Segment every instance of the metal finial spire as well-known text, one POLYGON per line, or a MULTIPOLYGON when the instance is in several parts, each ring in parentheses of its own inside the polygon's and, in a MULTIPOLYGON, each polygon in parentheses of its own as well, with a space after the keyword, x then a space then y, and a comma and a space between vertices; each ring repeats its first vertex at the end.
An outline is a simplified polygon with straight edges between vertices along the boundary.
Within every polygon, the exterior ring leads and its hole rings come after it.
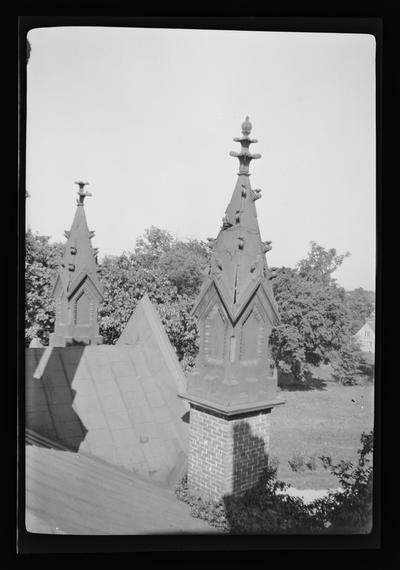
POLYGON ((239 159, 240 164, 239 173, 237 174, 249 175, 249 165, 251 160, 260 158, 261 154, 258 153, 254 154, 250 153, 249 148, 250 144, 259 142, 255 139, 251 139, 250 135, 252 128, 252 124, 249 120, 249 116, 246 116, 245 121, 241 124, 242 132, 242 137, 232 139, 236 142, 240 142, 241 146, 241 150, 239 153, 231 151, 230 155, 239 159))
POLYGON ((75 184, 79 185, 78 196, 79 196, 79 200, 77 200, 77 205, 84 205, 84 201, 85 197, 90 196, 92 196, 92 194, 86 191, 84 191, 84 187, 85 185, 89 185, 89 182, 77 181, 76 180, 75 184))

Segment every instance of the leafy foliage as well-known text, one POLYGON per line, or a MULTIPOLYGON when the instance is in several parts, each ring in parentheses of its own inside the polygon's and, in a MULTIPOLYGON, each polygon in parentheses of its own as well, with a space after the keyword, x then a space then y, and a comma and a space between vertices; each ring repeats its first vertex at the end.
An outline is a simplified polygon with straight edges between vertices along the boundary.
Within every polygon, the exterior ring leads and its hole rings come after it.
POLYGON ((306 259, 301 261, 295 269, 283 268, 276 271, 273 281, 274 294, 279 307, 281 322, 273 329, 270 339, 272 353, 278 367, 285 373, 291 372, 297 380, 303 380, 309 369, 309 365, 317 365, 331 362, 332 355, 336 355, 337 370, 349 381, 351 371, 350 362, 352 356, 355 364, 357 355, 355 351, 351 352, 345 348, 352 345, 350 328, 351 316, 345 302, 345 290, 337 285, 331 275, 348 255, 337 255, 335 249, 326 250, 312 241, 311 250, 306 259), (346 355, 347 363, 343 362, 343 368, 341 372, 341 355, 346 355))
POLYGON ((340 255, 337 254, 336 249, 332 248, 326 250, 314 241, 310 242, 311 248, 306 258, 300 261, 297 265, 298 274, 308 280, 328 285, 335 281, 332 277, 332 275, 342 264, 345 258, 350 256, 350 252, 340 255))
POLYGON ((315 453, 311 455, 307 455, 303 453, 297 452, 293 454, 292 458, 288 460, 289 465, 292 471, 297 472, 302 472, 307 469, 312 471, 317 469, 317 458, 315 453))
POLYGON ((205 244, 197 240, 179 241, 168 232, 152 226, 145 234, 137 239, 134 253, 126 252, 120 256, 108 256, 102 261, 101 275, 104 291, 104 300, 100 309, 100 331, 106 343, 113 344, 117 340, 138 302, 147 291, 151 301, 156 305, 168 336, 185 368, 192 368, 198 349, 198 338, 197 321, 190 313, 193 302, 202 282, 204 268, 210 252, 205 244))
MULTIPOLYGON (((125 252, 118 256, 107 256, 102 260, 100 276, 104 291, 104 299, 99 310, 99 328, 105 343, 112 344, 116 342, 138 302, 146 292, 158 310, 167 333, 184 367, 192 367, 198 350, 198 333, 196 320, 190 313, 193 301, 201 284, 203 276, 202 272, 209 257, 209 250, 205 244, 197 240, 179 241, 166 231, 152 226, 144 235, 138 238, 134 252, 125 252)), ((54 330, 54 304, 52 296, 52 288, 56 278, 57 267, 61 259, 64 247, 61 243, 51 244, 48 237, 33 234, 29 229, 26 235, 26 261, 25 266, 26 300, 26 346, 37 335, 43 344, 48 344, 48 334, 54 330)))
POLYGON ((365 533, 370 531, 372 516, 372 471, 373 433, 361 434, 361 447, 358 451, 358 463, 355 467, 351 462, 341 461, 334 465, 331 458, 326 456, 320 458, 325 468, 329 469, 339 480, 340 490, 330 492, 324 497, 307 504, 299 497, 293 497, 288 492, 290 485, 276 478, 276 467, 267 466, 257 486, 238 497, 228 496, 217 502, 208 501, 190 494, 186 475, 177 487, 175 493, 178 498, 190 506, 192 516, 206 520, 221 531, 233 534, 348 533, 365 533))
MULTIPOLYGON (((133 252, 125 252, 118 256, 106 256, 101 263, 101 278, 104 290, 104 300, 99 309, 99 328, 105 343, 112 344, 117 340, 138 302, 146 292, 157 307, 169 337, 185 367, 191 367, 198 350, 197 324, 190 312, 204 277, 204 271, 210 261, 210 251, 206 243, 198 240, 179 240, 167 231, 152 226, 137 239, 133 252)), ((353 317, 351 310, 355 311, 365 297, 359 292, 349 297, 342 288, 338 287, 331 275, 349 254, 338 255, 335 249, 327 250, 311 241, 311 249, 306 259, 300 261, 296 268, 282 268, 277 270, 273 285, 282 321, 273 329, 270 341, 275 362, 283 372, 291 372, 298 381, 304 379, 310 365, 332 362, 335 378, 346 384, 356 381, 360 354, 351 339, 353 317)), ((57 264, 63 249, 62 244, 50 244, 48 237, 35 235, 28 230, 26 264, 26 344, 36 335, 45 345, 54 326, 53 300, 51 290, 55 277, 57 264)))
POLYGON ((56 276, 58 265, 61 259, 63 248, 62 243, 49 243, 49 237, 34 234, 29 228, 26 235, 25 270, 25 342, 27 347, 33 338, 37 337, 43 345, 48 345, 48 335, 54 330, 54 304, 51 292, 56 276))
POLYGON ((151 226, 143 235, 136 240, 135 257, 142 266, 149 268, 157 267, 157 271, 163 275, 166 275, 171 283, 176 286, 178 293, 192 297, 196 296, 204 277, 203 272, 210 259, 210 250, 204 242, 193 239, 184 241, 176 239, 167 231, 151 226))
POLYGON ((369 532, 371 528, 373 501, 373 432, 361 434, 361 446, 358 452, 358 462, 355 466, 349 461, 343 461, 333 464, 330 457, 324 456, 320 458, 325 468, 329 469, 339 480, 342 492, 330 492, 326 498, 315 500, 314 505, 315 509, 319 511, 319 516, 330 523, 331 531, 344 530, 351 532, 369 532))
POLYGON ((363 356, 354 338, 349 334, 348 343, 343 345, 340 351, 332 351, 330 355, 330 362, 332 366, 332 377, 344 385, 354 385, 357 381, 361 379, 363 370, 363 356))
POLYGON ((175 494, 178 499, 189 505, 191 515, 195 518, 199 518, 207 521, 221 532, 229 532, 229 525, 227 520, 224 502, 222 501, 215 502, 210 500, 205 500, 198 496, 191 495, 189 491, 187 475, 185 475, 175 489, 175 494))
POLYGON ((177 293, 176 289, 166 276, 161 275, 156 269, 143 266, 134 254, 124 253, 119 256, 108 256, 103 259, 101 267, 101 281, 103 286, 104 298, 99 311, 99 328, 106 344, 114 344, 119 337, 137 304, 146 292, 153 303, 157 306, 161 304, 170 304, 177 300, 177 293))
POLYGON ((367 291, 362 288, 358 288, 351 291, 346 292, 346 302, 351 314, 351 332, 354 334, 362 327, 367 319, 371 317, 372 312, 374 308, 375 296, 372 291, 367 291))

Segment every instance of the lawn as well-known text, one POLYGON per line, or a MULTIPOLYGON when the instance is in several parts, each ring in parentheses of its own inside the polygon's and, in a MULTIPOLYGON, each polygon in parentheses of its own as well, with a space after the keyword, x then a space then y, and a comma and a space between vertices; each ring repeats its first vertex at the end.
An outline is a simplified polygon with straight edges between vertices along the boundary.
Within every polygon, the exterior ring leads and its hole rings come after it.
POLYGON ((278 389, 278 397, 287 401, 284 405, 276 407, 271 414, 270 458, 279 462, 277 477, 299 489, 324 489, 338 486, 337 479, 324 469, 318 459, 319 455, 329 455, 335 460, 355 460, 360 443, 361 432, 373 430, 374 412, 374 390, 372 381, 356 386, 343 386, 331 381, 325 370, 319 373, 317 378, 305 387, 288 386, 278 389), (311 469, 301 465, 301 458, 314 457, 314 465, 311 461, 311 469), (289 465, 289 460, 294 462, 300 469, 294 472, 289 465))

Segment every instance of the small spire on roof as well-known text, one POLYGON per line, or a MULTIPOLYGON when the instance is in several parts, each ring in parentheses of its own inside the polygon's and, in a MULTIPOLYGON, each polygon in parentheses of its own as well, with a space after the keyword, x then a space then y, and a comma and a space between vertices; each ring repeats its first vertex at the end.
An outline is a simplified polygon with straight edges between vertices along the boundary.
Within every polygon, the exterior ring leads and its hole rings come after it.
POLYGON ((63 232, 67 240, 53 291, 53 295, 56 303, 55 329, 50 338, 50 346, 64 346, 78 342, 86 344, 101 344, 101 338, 98 333, 98 307, 103 297, 102 286, 98 275, 99 269, 97 258, 98 250, 92 247, 91 240, 95 233, 89 230, 83 205, 86 196, 92 195, 84 189, 88 182, 76 181, 79 187, 77 205, 74 218, 70 230, 63 232))
POLYGON ((84 191, 84 187, 85 185, 89 185, 89 182, 76 181, 75 184, 79 185, 78 196, 79 196, 79 200, 77 200, 77 205, 84 205, 84 201, 85 197, 90 196, 92 196, 92 194, 86 191, 84 191))

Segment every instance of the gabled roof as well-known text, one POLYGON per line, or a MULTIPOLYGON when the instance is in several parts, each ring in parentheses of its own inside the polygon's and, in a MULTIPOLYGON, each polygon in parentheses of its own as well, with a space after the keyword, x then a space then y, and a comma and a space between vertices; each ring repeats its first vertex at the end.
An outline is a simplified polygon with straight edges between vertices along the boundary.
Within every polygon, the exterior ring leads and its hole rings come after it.
POLYGON ((358 336, 366 327, 371 329, 374 334, 375 334, 375 320, 369 320, 365 322, 355 334, 354 336, 358 336))
POLYGON ((28 532, 50 534, 105 535, 119 534, 124 535, 163 533, 217 533, 216 529, 201 520, 192 517, 188 506, 180 501, 168 490, 160 488, 123 469, 108 464, 96 458, 84 454, 45 448, 28 445, 26 449, 26 512, 25 523, 28 532))
POLYGON ((158 350, 162 353, 165 364, 171 376, 176 379, 176 383, 178 390, 184 390, 186 383, 186 379, 182 369, 178 361, 175 351, 170 342, 158 313, 146 292, 135 309, 119 338, 116 343, 117 346, 127 345, 130 346, 136 346, 139 342, 143 346, 148 346, 156 341, 158 350))
POLYGON ((138 305, 119 342, 115 346, 97 345, 34 349, 26 349, 26 427, 50 439, 56 439, 73 449, 90 453, 115 465, 122 466, 162 485, 173 486, 180 478, 186 466, 188 442, 188 430, 187 403, 177 396, 186 381, 177 358, 163 329, 158 316, 146 297, 138 305))

